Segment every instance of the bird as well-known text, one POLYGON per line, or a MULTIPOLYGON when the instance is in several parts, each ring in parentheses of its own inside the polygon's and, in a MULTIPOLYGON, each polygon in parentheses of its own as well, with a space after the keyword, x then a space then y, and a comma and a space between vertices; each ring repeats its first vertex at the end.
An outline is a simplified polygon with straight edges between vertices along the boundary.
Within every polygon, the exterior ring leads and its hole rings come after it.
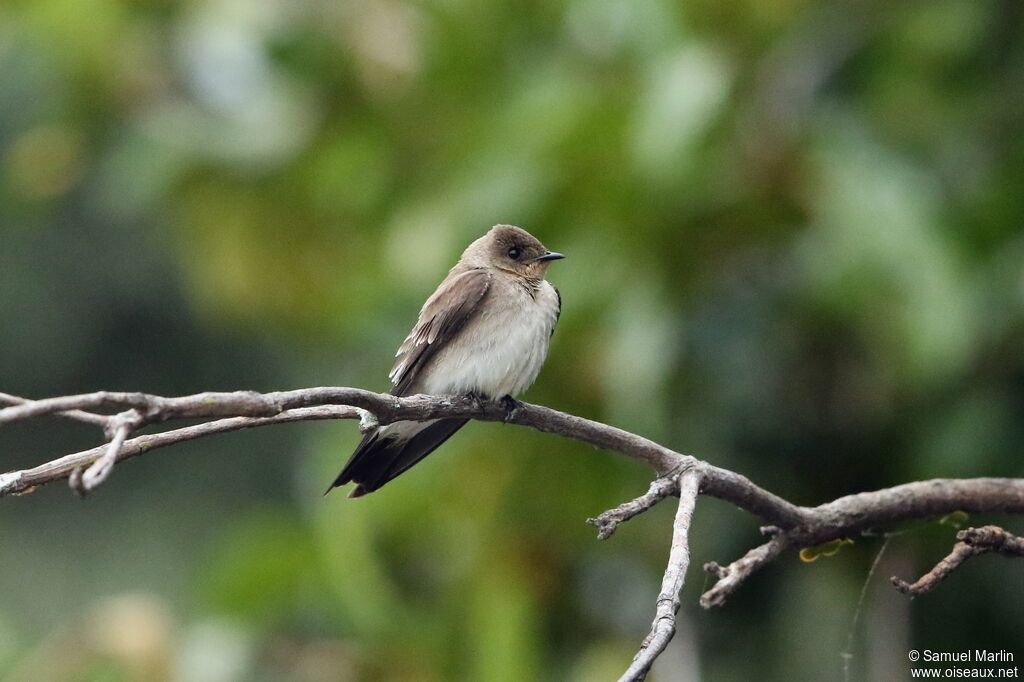
MULTIPOLYGON (((389 375, 392 395, 469 395, 482 400, 513 400, 534 382, 547 356, 550 339, 560 315, 561 297, 556 287, 545 279, 549 264, 566 256, 547 249, 537 238, 518 226, 499 224, 471 243, 421 309, 416 323, 399 348, 389 375)), ((361 497, 382 487, 429 455, 469 421, 465 417, 413 421, 397 421, 367 432, 327 492, 351 482, 356 483, 348 497, 361 497)))

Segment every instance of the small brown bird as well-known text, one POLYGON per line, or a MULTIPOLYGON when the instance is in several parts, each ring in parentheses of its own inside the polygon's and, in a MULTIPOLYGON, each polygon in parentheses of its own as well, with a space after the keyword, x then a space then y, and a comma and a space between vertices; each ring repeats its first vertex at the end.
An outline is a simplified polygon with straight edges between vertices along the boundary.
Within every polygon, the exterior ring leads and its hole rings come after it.
MULTIPOLYGON (((519 227, 499 224, 471 244, 419 312, 417 323, 400 347, 389 376, 393 384, 392 395, 474 395, 486 400, 517 396, 534 382, 546 357, 551 336, 560 313, 560 294, 545 278, 548 265, 564 255, 547 250, 540 241, 519 227)), ((421 422, 398 421, 366 434, 328 491, 351 481, 357 483, 349 497, 360 497, 383 486, 431 453, 467 422, 467 418, 445 418, 421 422)))

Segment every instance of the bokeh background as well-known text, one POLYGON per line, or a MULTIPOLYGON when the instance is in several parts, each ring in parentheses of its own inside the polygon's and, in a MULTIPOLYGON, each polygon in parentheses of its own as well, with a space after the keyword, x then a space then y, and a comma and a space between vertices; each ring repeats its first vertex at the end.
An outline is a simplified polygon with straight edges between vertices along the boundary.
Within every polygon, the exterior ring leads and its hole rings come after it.
MULTIPOLYGON (((546 368, 525 399, 618 425, 735 470, 795 502, 808 504, 921 478, 1024 474, 1024 5, 1016 0, 882 2, 581 0, 551 2, 6 0, 0 14, 0 390, 35 397, 110 388, 181 395, 202 390, 347 385, 384 390, 391 357, 424 300, 467 244, 498 221, 520 224, 569 257, 551 268, 565 305, 546 368)), ((95 495, 82 502, 61 485, 0 502, 0 679, 26 681, 607 680, 621 673, 649 625, 671 534, 671 503, 631 523, 602 544, 583 519, 645 491, 651 472, 620 456, 516 427, 473 423, 411 473, 359 502, 321 494, 359 439, 353 423, 303 423, 205 439, 124 463, 95 495)), ((765 569, 721 610, 699 610, 703 562, 732 560, 758 541, 757 520, 713 499, 698 504, 680 633, 653 673, 654 680, 842 679, 908 679, 907 649, 1006 649, 1024 659, 1024 567, 996 556, 975 559, 932 595, 911 602, 891 590, 888 575, 915 576, 946 554, 955 528, 921 523, 892 538, 854 613, 881 540, 862 538, 835 557, 804 565, 791 554, 765 569)), ((0 432, 3 471, 95 445, 93 430, 51 419, 0 432)))

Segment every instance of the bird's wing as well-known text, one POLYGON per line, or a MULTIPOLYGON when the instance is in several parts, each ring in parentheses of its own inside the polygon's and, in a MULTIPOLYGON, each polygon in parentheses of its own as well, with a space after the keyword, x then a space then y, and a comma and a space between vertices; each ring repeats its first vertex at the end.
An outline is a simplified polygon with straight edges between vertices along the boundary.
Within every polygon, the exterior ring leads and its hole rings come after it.
POLYGON ((475 268, 449 275, 423 306, 416 324, 396 353, 396 361, 389 375, 394 386, 391 394, 400 396, 406 395, 430 360, 438 351, 455 338, 479 309, 491 286, 492 276, 488 270, 475 268))

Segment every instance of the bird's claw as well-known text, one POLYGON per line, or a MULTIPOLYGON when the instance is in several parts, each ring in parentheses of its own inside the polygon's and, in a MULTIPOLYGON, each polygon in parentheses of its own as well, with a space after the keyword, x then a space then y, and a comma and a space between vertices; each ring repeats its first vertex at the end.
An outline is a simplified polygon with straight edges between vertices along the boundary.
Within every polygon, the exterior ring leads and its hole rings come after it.
POLYGON ((471 392, 466 394, 466 398, 470 401, 475 412, 483 412, 486 403, 486 399, 476 392, 471 392))
POLYGON ((522 404, 509 395, 505 395, 500 400, 501 403, 505 410, 504 422, 508 423, 513 420, 517 411, 522 404))

